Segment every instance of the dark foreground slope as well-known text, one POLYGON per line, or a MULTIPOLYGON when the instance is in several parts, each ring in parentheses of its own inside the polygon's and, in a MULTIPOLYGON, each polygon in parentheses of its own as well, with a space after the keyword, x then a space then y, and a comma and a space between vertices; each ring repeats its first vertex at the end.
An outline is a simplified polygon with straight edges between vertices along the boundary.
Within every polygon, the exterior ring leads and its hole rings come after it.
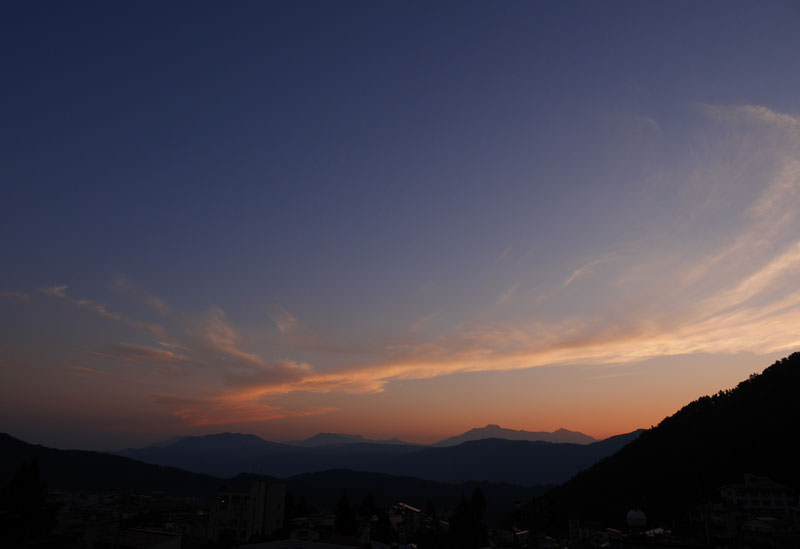
POLYGON ((800 414, 800 353, 796 353, 742 382, 735 388, 696 400, 666 419, 615 454, 576 476, 564 485, 552 491, 543 502, 551 521, 566 524, 565 515, 579 516, 584 520, 597 520, 608 525, 620 524, 628 509, 639 507, 655 522, 667 523, 681 519, 698 503, 716 499, 723 484, 741 482, 745 472, 761 475, 800 490, 800 447, 796 444, 800 414))

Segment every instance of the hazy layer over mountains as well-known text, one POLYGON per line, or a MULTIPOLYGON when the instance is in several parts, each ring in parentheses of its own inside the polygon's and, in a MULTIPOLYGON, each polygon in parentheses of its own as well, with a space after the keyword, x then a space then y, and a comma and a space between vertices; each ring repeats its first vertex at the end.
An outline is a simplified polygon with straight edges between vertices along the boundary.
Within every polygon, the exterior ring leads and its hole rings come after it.
POLYGON ((616 451, 638 435, 639 431, 595 442, 586 435, 563 430, 552 433, 534 433, 510 430, 491 425, 430 446, 415 445, 399 441, 372 441, 357 435, 320 434, 305 440, 292 443, 269 442, 254 435, 230 433, 181 438, 139 449, 124 450, 119 454, 149 463, 182 468, 190 471, 224 477, 247 473, 283 476, 340 468, 409 476, 444 482, 488 481, 530 485, 561 483, 581 470, 616 451), (579 440, 585 443, 527 440, 526 437, 539 439, 545 437, 560 440, 579 440), (472 440, 482 434, 502 436, 506 434, 519 439, 483 438, 472 440))
MULTIPOLYGON (((224 479, 168 467, 144 463, 125 457, 100 452, 55 449, 28 443, 0 432, 0 490, 9 483, 23 463, 36 459, 42 480, 49 489, 107 492, 130 492, 148 494, 154 491, 165 492, 171 495, 211 497, 222 485, 233 490, 248 490, 253 477, 246 474, 224 479)), ((452 508, 462 494, 470 494, 476 488, 481 488, 489 503, 488 514, 504 512, 516 502, 525 501, 544 492, 545 487, 516 486, 505 483, 473 482, 454 484, 368 472, 337 469, 293 476, 282 480, 297 501, 303 498, 313 505, 333 509, 346 489, 351 501, 362 501, 368 494, 379 506, 387 506, 398 500, 414 502, 420 505, 429 500, 442 509, 452 508)))
POLYGON ((133 486, 156 488, 160 486, 178 493, 184 485, 193 494, 215 486, 214 478, 230 478, 240 474, 255 474, 286 478, 301 474, 346 469, 377 474, 418 478, 427 481, 452 483, 475 482, 505 483, 523 486, 553 485, 563 482, 577 473, 617 451, 641 433, 637 431, 589 444, 559 443, 540 441, 489 439, 468 441, 457 445, 440 447, 378 442, 354 442, 312 446, 299 446, 267 441, 253 435, 225 433, 204 436, 176 438, 141 449, 125 450, 124 456, 76 450, 58 450, 25 443, 7 435, 0 439, 2 473, 6 480, 25 459, 37 458, 53 487, 78 488, 85 481, 88 488, 127 486, 127 478, 135 482, 133 486))

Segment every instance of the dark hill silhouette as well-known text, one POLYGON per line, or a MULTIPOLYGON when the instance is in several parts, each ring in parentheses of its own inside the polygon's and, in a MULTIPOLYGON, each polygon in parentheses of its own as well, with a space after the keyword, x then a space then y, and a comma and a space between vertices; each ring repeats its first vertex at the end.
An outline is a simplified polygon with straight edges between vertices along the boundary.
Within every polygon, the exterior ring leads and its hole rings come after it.
POLYGON ((174 468, 144 463, 132 459, 103 453, 77 450, 60 450, 28 443, 0 432, 0 486, 5 485, 12 477, 22 464, 36 459, 42 478, 50 488, 73 490, 77 489, 97 491, 114 490, 135 490, 141 493, 160 491, 181 495, 196 495, 213 494, 219 485, 219 479, 174 468))
POLYGON ((203 473, 220 477, 228 477, 244 472, 261 472, 259 464, 263 458, 274 454, 289 453, 296 451, 293 446, 265 440, 255 435, 234 433, 220 433, 201 436, 191 436, 175 438, 140 449, 127 449, 118 453, 120 455, 149 463, 175 467, 199 473, 203 473))
POLYGON ((442 440, 432 445, 438 447, 458 445, 465 442, 490 438, 512 440, 539 441, 563 443, 589 444, 597 441, 594 438, 579 432, 566 430, 562 428, 552 432, 536 432, 503 428, 495 424, 489 424, 484 427, 471 429, 459 435, 442 440))
POLYGON ((402 455, 417 450, 416 446, 375 443, 352 443, 305 447, 266 441, 252 435, 227 434, 187 437, 177 440, 172 444, 159 444, 140 449, 126 450, 120 454, 146 462, 182 468, 190 471, 222 477, 231 477, 241 473, 250 473, 277 476, 288 476, 305 472, 320 471, 336 468, 346 468, 381 471, 379 462, 393 455, 402 455))
POLYGON ((473 481, 489 481, 528 485, 547 484, 557 484, 565 481, 573 475, 618 450, 638 436, 641 430, 586 445, 579 444, 516 440, 490 439, 471 441, 455 446, 436 448, 429 447, 408 455, 387 465, 385 471, 395 474, 412 474, 419 477, 452 482, 473 481))
POLYGON ((795 441, 800 417, 800 353, 795 353, 738 384, 736 388, 699 398, 641 435, 638 439, 551 492, 544 501, 555 522, 566 524, 566 514, 578 515, 585 520, 597 520, 609 525, 621 524, 628 509, 639 507, 655 522, 667 523, 682 519, 696 503, 717 499, 719 488, 724 484, 741 482, 745 472, 762 475, 799 490, 800 486, 800 448, 795 441))
POLYGON ((462 495, 470 496, 476 487, 482 490, 489 505, 488 511, 491 518, 498 518, 513 508, 515 502, 530 501, 532 497, 543 494, 547 487, 541 486, 528 487, 502 483, 481 482, 443 483, 411 477, 345 470, 328 470, 330 471, 300 474, 286 479, 287 488, 296 499, 303 498, 322 508, 333 508, 346 490, 351 501, 360 503, 369 493, 377 506, 385 507, 397 501, 402 501, 421 508, 430 500, 440 512, 445 513, 453 509, 462 495))

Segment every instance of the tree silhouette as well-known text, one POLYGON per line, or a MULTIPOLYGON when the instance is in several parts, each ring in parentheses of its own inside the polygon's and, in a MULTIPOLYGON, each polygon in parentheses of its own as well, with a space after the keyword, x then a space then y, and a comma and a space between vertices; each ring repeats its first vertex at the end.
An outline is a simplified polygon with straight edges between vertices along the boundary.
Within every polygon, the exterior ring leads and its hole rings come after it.
POLYGON ((356 515, 354 510, 350 504, 347 492, 345 489, 337 505, 336 510, 335 524, 338 532, 345 535, 352 535, 356 533, 357 526, 356 519, 356 515))
POLYGON ((17 543, 50 533, 55 525, 55 509, 48 507, 46 500, 47 491, 45 483, 41 479, 38 460, 34 459, 22 464, 8 484, 3 488, 0 508, 6 511, 3 528, 6 539, 17 543))
POLYGON ((486 507, 486 501, 480 488, 476 488, 473 492, 472 497, 469 501, 462 495, 450 519, 449 542, 449 547, 458 547, 467 549, 480 547, 486 544, 488 539, 487 530, 483 517, 486 507))

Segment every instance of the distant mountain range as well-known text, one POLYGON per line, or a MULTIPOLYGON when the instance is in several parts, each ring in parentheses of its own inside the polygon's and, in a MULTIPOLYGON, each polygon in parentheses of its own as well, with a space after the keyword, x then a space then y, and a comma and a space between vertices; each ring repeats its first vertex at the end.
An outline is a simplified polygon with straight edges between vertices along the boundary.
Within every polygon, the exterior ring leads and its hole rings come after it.
POLYGON ((322 435, 303 441, 303 445, 270 442, 256 436, 231 433, 179 438, 168 444, 162 443, 144 448, 122 451, 121 455, 150 463, 180 468, 226 478, 243 472, 281 477, 331 469, 349 469, 415 477, 445 482, 480 481, 506 482, 525 485, 556 484, 564 481, 582 469, 611 454, 638 436, 639 431, 589 444, 561 443, 493 438, 478 440, 440 447, 390 443, 386 441, 357 442, 363 438, 344 435, 322 435))
MULTIPOLYGON (((597 442, 594 438, 579 432, 567 430, 562 428, 552 432, 541 432, 507 429, 495 424, 489 424, 484 427, 471 429, 459 435, 442 440, 431 445, 437 447, 454 446, 465 442, 492 438, 511 440, 543 441, 548 442, 586 444, 597 442)), ((409 445, 423 446, 395 438, 387 440, 379 440, 369 439, 357 434, 320 433, 306 439, 285 442, 285 444, 296 446, 311 447, 357 443, 378 444, 409 445)))
POLYGON ((597 441, 592 437, 579 432, 567 430, 562 428, 552 432, 535 432, 520 430, 507 429, 495 424, 489 424, 484 427, 471 429, 457 436, 445 439, 434 444, 438 447, 458 445, 465 442, 493 438, 511 440, 540 441, 560 443, 589 444, 597 441))
MULTIPOLYGON (((35 459, 38 463, 41 475, 48 488, 99 492, 120 491, 148 494, 157 491, 176 496, 191 496, 212 497, 222 485, 232 489, 247 489, 255 476, 246 474, 227 479, 223 479, 173 468, 143 463, 128 458, 97 452, 74 450, 59 450, 25 442, 0 432, 0 493, 23 463, 35 459)), ((339 469, 298 475, 283 479, 296 501, 305 500, 309 505, 332 509, 345 491, 353 502, 360 502, 369 494, 377 505, 387 506, 400 499, 421 506, 429 500, 444 513, 453 508, 462 494, 469 496, 476 487, 481 487, 489 506, 487 513, 498 517, 513 507, 514 502, 527 501, 545 491, 545 487, 529 487, 487 482, 443 483, 415 478, 339 469)), ((239 442, 247 442, 242 437, 239 442)))
POLYGON ((745 473, 761 475, 800 491, 800 449, 796 438, 800 421, 800 353, 795 353, 766 368, 760 375, 753 375, 733 389, 702 397, 684 407, 616 453, 582 472, 547 496, 547 509, 560 511, 560 523, 566 524, 567 516, 580 516, 584 521, 596 520, 608 525, 623 524, 627 509, 639 507, 657 524, 663 524, 686 516, 695 504, 718 499, 720 486, 742 482, 745 473))

